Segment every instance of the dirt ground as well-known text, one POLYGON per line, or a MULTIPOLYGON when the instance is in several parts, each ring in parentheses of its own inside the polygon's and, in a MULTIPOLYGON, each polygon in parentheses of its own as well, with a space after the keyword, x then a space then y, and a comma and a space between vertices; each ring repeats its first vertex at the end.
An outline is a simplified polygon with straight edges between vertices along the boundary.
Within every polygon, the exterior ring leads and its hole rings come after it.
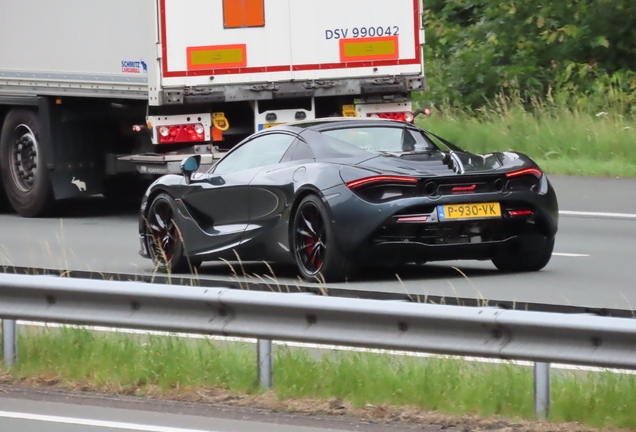
POLYGON ((368 404, 362 407, 357 407, 348 402, 338 398, 328 399, 302 398, 298 399, 280 399, 271 391, 258 394, 239 394, 225 389, 204 387, 198 388, 177 388, 166 390, 151 386, 136 387, 98 387, 82 381, 62 383, 57 377, 44 375, 30 378, 14 379, 9 373, 0 373, 0 384, 23 387, 57 389, 113 395, 133 396, 141 399, 165 401, 179 401, 200 404, 209 404, 220 406, 263 409, 275 412, 291 412, 310 415, 343 416, 375 424, 395 425, 399 424, 424 427, 435 426, 439 430, 514 432, 611 432, 623 431, 618 429, 598 429, 585 426, 578 423, 562 423, 493 417, 486 418, 475 415, 452 415, 406 406, 374 405, 368 404))

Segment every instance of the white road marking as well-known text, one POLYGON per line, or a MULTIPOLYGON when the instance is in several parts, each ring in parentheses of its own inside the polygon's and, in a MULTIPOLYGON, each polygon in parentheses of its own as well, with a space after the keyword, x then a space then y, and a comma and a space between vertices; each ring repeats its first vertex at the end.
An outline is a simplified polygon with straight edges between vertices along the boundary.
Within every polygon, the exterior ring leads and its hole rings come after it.
POLYGON ((593 217, 614 218, 636 219, 636 214, 622 213, 617 213, 595 212, 570 211, 562 210, 564 211, 559 211, 559 215, 570 216, 582 216, 593 217))
POLYGON ((585 254, 567 253, 563 253, 553 252, 552 255, 554 256, 573 257, 588 257, 590 256, 589 254, 585 254))
POLYGON ((167 427, 128 423, 121 422, 107 421, 55 416, 43 415, 27 413, 23 413, 0 411, 0 417, 27 420, 32 420, 46 422, 78 425, 127 430, 151 432, 213 432, 207 431, 190 429, 167 427))
MULTIPOLYGON (((503 364, 512 364, 520 366, 533 366, 535 362, 519 360, 507 360, 492 358, 445 355, 417 352, 354 347, 336 345, 280 341, 273 341, 273 344, 291 347, 325 350, 358 352, 413 357, 459 359, 472 362, 503 364)), ((160 331, 119 328, 84 326, 25 321, 18 321, 18 324, 23 325, 43 327, 72 328, 80 328, 94 331, 161 336, 165 336, 196 339, 203 339, 256 344, 258 339, 183 333, 173 333, 160 331)), ((552 363, 551 367, 555 369, 597 372, 607 372, 636 375, 636 370, 631 370, 552 363)))

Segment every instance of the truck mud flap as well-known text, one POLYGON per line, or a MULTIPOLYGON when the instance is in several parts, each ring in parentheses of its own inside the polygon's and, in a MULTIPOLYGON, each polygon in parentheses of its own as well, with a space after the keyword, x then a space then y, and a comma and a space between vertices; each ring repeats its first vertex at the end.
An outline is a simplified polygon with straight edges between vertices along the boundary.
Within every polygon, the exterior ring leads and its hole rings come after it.
POLYGON ((63 199, 103 193, 104 167, 101 155, 102 151, 99 140, 104 138, 91 122, 82 121, 73 114, 77 111, 63 104, 56 104, 55 98, 39 97, 39 110, 43 131, 42 137, 40 137, 48 168, 50 172, 54 195, 56 199, 63 199))

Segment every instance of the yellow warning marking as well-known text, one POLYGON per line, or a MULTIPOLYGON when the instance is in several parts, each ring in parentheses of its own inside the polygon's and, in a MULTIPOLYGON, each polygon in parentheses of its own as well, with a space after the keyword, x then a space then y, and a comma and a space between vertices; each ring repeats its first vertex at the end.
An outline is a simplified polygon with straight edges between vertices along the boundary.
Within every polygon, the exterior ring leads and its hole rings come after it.
POLYGON ((192 53, 192 65, 215 64, 240 63, 243 61, 243 50, 239 49, 228 49, 226 50, 202 51, 197 51, 192 53))
POLYGON ((345 56, 350 57, 355 57, 377 55, 395 54, 395 45, 393 41, 386 41, 384 42, 351 43, 345 44, 345 56))

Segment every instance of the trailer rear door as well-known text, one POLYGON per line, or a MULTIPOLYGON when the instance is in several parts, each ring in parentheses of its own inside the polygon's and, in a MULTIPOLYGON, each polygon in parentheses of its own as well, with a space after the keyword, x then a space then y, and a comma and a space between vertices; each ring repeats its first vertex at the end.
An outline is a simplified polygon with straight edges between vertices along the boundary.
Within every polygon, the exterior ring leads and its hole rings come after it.
POLYGON ((287 80, 291 79, 290 12, 290 0, 160 0, 162 55, 162 85, 191 86, 209 84, 224 84, 287 80))
POLYGON ((302 1, 291 1, 291 31, 293 74, 294 79, 311 79, 365 76, 397 75, 405 73, 421 73, 420 22, 419 0, 321 0, 316 2, 302 1))
POLYGON ((339 78, 421 72, 419 11, 418 0, 160 0, 160 17, 162 86, 191 86, 213 84, 251 83, 308 79, 339 78))

